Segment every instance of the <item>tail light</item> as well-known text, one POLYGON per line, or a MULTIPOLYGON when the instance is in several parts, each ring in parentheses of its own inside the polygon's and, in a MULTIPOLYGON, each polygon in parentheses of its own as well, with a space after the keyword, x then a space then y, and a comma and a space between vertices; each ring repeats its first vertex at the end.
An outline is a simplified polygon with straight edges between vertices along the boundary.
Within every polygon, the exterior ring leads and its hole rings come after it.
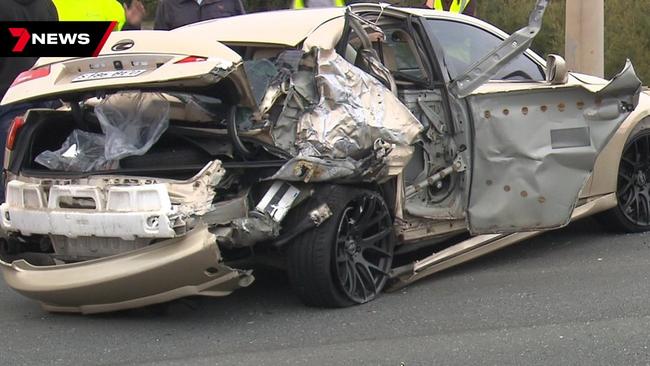
POLYGON ((12 87, 21 83, 40 78, 50 75, 50 66, 49 65, 41 67, 34 69, 28 70, 21 73, 18 76, 14 81, 11 86, 12 87))
POLYGON ((174 63, 177 64, 188 63, 199 62, 203 62, 207 60, 208 59, 204 57, 194 56, 189 56, 187 57, 182 59, 174 63))
POLYGON ((11 125, 7 136, 6 147, 7 149, 12 151, 14 148, 18 133, 23 126, 25 122, 24 116, 16 116, 13 121, 11 125))

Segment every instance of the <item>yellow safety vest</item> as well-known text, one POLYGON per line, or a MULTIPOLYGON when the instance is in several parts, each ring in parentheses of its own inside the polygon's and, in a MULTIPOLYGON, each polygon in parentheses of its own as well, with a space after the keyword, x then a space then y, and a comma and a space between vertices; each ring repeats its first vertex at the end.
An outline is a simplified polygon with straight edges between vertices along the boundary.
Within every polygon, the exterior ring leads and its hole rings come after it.
POLYGON ((118 25, 114 30, 121 30, 124 25, 126 20, 125 15, 125 10, 119 1, 115 0, 86 0, 82 1, 76 0, 52 0, 58 12, 58 17, 60 21, 117 21, 118 25))
POLYGON ((447 11, 457 13, 462 13, 470 2, 470 0, 452 0, 451 4, 449 9, 445 9, 442 0, 435 0, 434 9, 443 11, 447 11))
MULTIPOLYGON (((294 0, 293 5, 293 9, 301 9, 305 8, 304 0, 294 0)), ((342 7, 346 5, 345 2, 345 0, 333 0, 332 2, 333 4, 332 5, 336 7, 342 7)))

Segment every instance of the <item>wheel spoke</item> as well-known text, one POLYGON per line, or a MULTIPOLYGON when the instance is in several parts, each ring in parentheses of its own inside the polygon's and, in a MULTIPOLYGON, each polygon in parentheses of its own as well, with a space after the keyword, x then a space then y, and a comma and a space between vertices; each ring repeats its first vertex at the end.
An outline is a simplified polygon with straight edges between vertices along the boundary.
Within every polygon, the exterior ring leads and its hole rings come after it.
POLYGON ((650 134, 644 133, 634 137, 626 146, 620 162, 617 183, 617 190, 618 208, 628 222, 641 227, 650 227, 650 134))
POLYGON ((637 163, 624 156, 621 159, 621 161, 631 165, 632 167, 636 167, 637 163))
POLYGON ((376 215, 375 217, 370 220, 367 220, 358 227, 359 232, 363 233, 366 230, 373 227, 373 226, 382 222, 386 217, 385 215, 376 215))
POLYGON ((626 192, 631 188, 633 187, 633 182, 629 182, 619 191, 622 196, 625 192, 626 192))
POLYGON ((343 250, 339 250, 341 251, 338 251, 336 259, 337 263, 343 263, 348 261, 348 257, 347 253, 343 250))
POLYGON ((363 248, 365 248, 373 246, 373 244, 386 237, 391 233, 391 228, 389 227, 390 228, 386 228, 381 231, 377 233, 361 239, 359 243, 359 245, 363 248))
POLYGON ((354 264, 351 260, 346 262, 346 264, 348 275, 350 281, 350 285, 348 289, 350 295, 351 294, 355 294, 356 292, 356 286, 357 280, 356 269, 354 268, 354 264))
POLYGON ((641 194, 639 197, 640 205, 644 214, 645 220, 641 221, 641 214, 639 214, 639 219, 640 223, 643 223, 643 225, 648 225, 650 222, 650 203, 648 198, 645 194, 641 194))
POLYGON ((364 258, 363 258, 358 261, 365 267, 365 268, 374 270, 375 271, 380 273, 385 276, 388 276, 389 274, 388 272, 382 269, 376 265, 368 261, 364 258))
POLYGON ((634 178, 631 176, 629 176, 620 171, 619 172, 619 177, 625 179, 627 182, 634 183, 634 178))
POLYGON ((376 253, 385 258, 389 258, 393 255, 386 250, 380 247, 374 246, 368 246, 364 248, 362 252, 369 251, 376 253))
MULTIPOLYGON (((366 280, 362 282, 364 282, 368 284, 368 285, 369 295, 374 295, 377 293, 377 289, 376 285, 375 280, 369 268, 360 261, 359 260, 357 267, 358 268, 360 268, 359 273, 362 280, 366 280)), ((366 289, 366 286, 364 286, 364 289, 366 289)))
POLYGON ((368 221, 372 218, 373 214, 375 214, 376 204, 376 200, 373 196, 373 198, 366 199, 364 203, 360 219, 357 223, 358 228, 359 227, 365 227, 368 221))
POLYGON ((634 189, 630 194, 629 196, 622 206, 623 209, 625 210, 631 207, 631 205, 633 202, 636 196, 636 193, 634 189))
POLYGON ((369 291, 365 284, 358 266, 357 267, 356 263, 353 265, 355 270, 354 272, 357 280, 356 282, 360 285, 361 293, 362 297, 364 301, 368 298, 369 291))
POLYGON ((380 197, 374 194, 363 194, 350 201, 340 217, 337 234, 334 240, 335 246, 332 256, 333 269, 336 273, 338 286, 348 298, 357 303, 363 303, 369 301, 379 293, 386 282, 392 261, 392 249, 393 241, 390 237, 393 229, 392 222, 388 208, 380 197))

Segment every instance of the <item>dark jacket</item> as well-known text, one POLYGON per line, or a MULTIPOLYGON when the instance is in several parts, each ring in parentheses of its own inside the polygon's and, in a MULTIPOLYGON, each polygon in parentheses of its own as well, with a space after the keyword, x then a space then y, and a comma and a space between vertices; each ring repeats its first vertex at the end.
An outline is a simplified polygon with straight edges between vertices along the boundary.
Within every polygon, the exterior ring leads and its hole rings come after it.
MULTIPOLYGON (((58 17, 56 9, 51 0, 0 0, 0 21, 57 21, 58 17)), ((13 81, 17 77, 19 73, 28 69, 33 66, 37 58, 31 57, 0 57, 0 100, 2 98, 13 81)))
POLYGON ((203 0, 200 5, 194 0, 159 0, 154 23, 154 29, 159 30, 169 30, 193 23, 206 20, 244 14, 245 12, 241 0, 203 0))

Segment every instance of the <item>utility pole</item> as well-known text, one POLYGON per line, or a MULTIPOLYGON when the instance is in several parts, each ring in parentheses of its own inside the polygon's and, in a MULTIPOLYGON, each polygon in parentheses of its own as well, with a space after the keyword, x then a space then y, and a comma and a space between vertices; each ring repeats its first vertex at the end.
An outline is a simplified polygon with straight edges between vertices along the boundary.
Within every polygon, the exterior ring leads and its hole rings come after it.
POLYGON ((604 0, 566 0, 566 22, 565 45, 565 56, 569 70, 601 77, 604 77, 604 0))

